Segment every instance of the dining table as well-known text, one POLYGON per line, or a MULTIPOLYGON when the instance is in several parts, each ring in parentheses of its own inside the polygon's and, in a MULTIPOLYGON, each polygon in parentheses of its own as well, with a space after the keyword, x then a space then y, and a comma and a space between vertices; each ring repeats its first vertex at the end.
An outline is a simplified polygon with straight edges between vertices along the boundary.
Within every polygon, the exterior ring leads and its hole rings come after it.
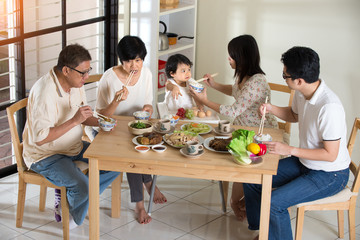
MULTIPOLYGON (((276 175, 279 161, 279 155, 269 154, 262 155, 262 161, 255 164, 245 165, 241 165, 234 162, 231 154, 227 154, 211 151, 205 148, 204 153, 197 158, 189 158, 181 154, 179 148, 168 146, 166 152, 158 153, 151 150, 145 153, 140 153, 135 150, 135 145, 133 141, 135 135, 131 134, 128 128, 128 123, 134 120, 132 116, 114 116, 117 122, 113 130, 106 132, 101 130, 83 155, 89 159, 89 239, 99 239, 100 234, 99 213, 99 171, 102 170, 168 176, 235 182, 261 184, 262 186, 259 239, 263 240, 268 238, 272 184, 272 176, 276 175)), ((112 217, 120 217, 120 200, 121 196, 120 191, 121 185, 118 183, 112 185, 112 217)), ((271 135, 273 141, 282 141, 283 137, 283 130, 268 128, 264 128, 263 132, 271 135)), ((241 129, 252 130, 257 132, 258 128, 235 125, 231 127, 235 129, 241 129)), ((212 131, 204 135, 201 135, 203 139, 217 135, 212 131)), ((178 130, 185 121, 179 121, 175 128, 178 130)), ((150 119, 155 124, 159 119, 150 119)), ((216 127, 214 123, 209 126, 216 127)))

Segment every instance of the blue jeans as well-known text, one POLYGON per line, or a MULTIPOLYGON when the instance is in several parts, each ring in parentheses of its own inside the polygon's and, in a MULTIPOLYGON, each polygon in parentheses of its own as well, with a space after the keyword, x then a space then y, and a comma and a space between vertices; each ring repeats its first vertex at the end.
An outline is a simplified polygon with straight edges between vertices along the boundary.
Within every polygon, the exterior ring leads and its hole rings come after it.
MULTIPOLYGON (((81 225, 87 213, 89 204, 89 183, 88 176, 82 173, 80 169, 76 167, 74 161, 81 161, 88 162, 88 158, 83 158, 83 154, 90 144, 87 142, 83 142, 83 149, 77 156, 69 156, 60 154, 56 154, 32 164, 30 169, 40 174, 56 186, 65 186, 67 190, 67 198, 69 205, 69 211, 74 220, 77 225, 81 225)), ((119 174, 119 172, 104 171, 100 171, 100 193, 102 193, 112 182, 119 174)))
MULTIPOLYGON (((329 172, 309 169, 302 165, 297 157, 292 156, 279 161, 279 163, 277 175, 273 176, 272 187, 276 189, 272 191, 270 215, 269 234, 269 240, 286 240, 293 239, 291 227, 290 217, 287 209, 290 207, 300 203, 312 201, 333 195, 344 189, 348 181, 349 175, 349 168, 344 170, 329 172)), ((244 184, 244 190, 248 223, 251 230, 258 230, 260 221, 261 193, 261 185, 257 184, 244 184)))

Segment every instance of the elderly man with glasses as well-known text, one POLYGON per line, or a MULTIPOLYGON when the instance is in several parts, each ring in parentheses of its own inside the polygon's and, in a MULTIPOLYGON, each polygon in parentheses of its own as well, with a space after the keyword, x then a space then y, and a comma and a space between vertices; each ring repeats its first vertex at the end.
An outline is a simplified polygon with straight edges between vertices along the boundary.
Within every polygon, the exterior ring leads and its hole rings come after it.
MULTIPOLYGON (((31 90, 28 98, 27 113, 27 119, 23 135, 23 154, 24 160, 28 168, 42 175, 51 182, 58 186, 65 186, 67 190, 67 196, 71 218, 70 224, 70 228, 82 224, 88 210, 89 201, 88 190, 88 176, 85 175, 75 166, 74 161, 83 161, 87 163, 88 159, 83 158, 83 154, 90 144, 81 140, 83 132, 81 124, 93 126, 97 125, 97 120, 93 115, 92 109, 86 105, 86 97, 84 87, 85 80, 89 77, 91 56, 85 48, 76 44, 65 47, 60 53, 57 65, 35 83, 31 90)), ((119 172, 108 172, 102 171, 100 174, 100 190, 101 192, 118 176, 119 172)), ((124 93, 122 99, 126 99, 127 95, 127 89, 121 89, 124 93)))

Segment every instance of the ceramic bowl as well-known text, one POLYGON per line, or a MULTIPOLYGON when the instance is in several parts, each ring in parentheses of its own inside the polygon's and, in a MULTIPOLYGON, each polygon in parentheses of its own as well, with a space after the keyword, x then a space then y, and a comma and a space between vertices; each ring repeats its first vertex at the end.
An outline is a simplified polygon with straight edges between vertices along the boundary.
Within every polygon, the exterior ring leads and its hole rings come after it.
POLYGON ((201 84, 195 81, 191 81, 191 83, 189 80, 189 84, 191 88, 192 88, 197 92, 202 92, 204 88, 205 87, 201 84))
POLYGON ((128 124, 128 128, 129 132, 135 135, 141 135, 145 133, 149 133, 153 131, 153 125, 150 121, 144 120, 133 120, 135 121, 130 121, 128 124), (131 126, 139 122, 141 122, 149 126, 145 128, 136 128, 131 126))
POLYGON ((99 127, 104 131, 109 131, 113 129, 116 123, 115 119, 111 118, 109 119, 112 121, 108 122, 110 121, 105 121, 104 119, 100 118, 98 119, 99 127))
POLYGON ((254 136, 254 142, 258 144, 261 144, 266 141, 272 141, 272 137, 268 134, 262 134, 261 136, 257 135, 254 136))
POLYGON ((160 153, 164 152, 167 148, 166 146, 162 145, 155 145, 151 147, 153 151, 160 153))
POLYGON ((134 116, 136 120, 148 120, 150 116, 150 113, 145 111, 137 111, 133 113, 133 117, 134 116))
POLYGON ((137 145, 139 146, 135 146, 135 150, 141 153, 145 153, 149 151, 150 147, 149 146, 141 145, 137 145))

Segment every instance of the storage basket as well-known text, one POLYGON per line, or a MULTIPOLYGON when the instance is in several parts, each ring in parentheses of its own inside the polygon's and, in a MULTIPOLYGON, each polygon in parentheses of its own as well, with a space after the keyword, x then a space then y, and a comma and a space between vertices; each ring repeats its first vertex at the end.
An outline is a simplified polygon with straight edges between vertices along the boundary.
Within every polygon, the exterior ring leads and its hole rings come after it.
POLYGON ((160 0, 160 8, 163 9, 168 9, 177 8, 179 4, 179 0, 160 0))

